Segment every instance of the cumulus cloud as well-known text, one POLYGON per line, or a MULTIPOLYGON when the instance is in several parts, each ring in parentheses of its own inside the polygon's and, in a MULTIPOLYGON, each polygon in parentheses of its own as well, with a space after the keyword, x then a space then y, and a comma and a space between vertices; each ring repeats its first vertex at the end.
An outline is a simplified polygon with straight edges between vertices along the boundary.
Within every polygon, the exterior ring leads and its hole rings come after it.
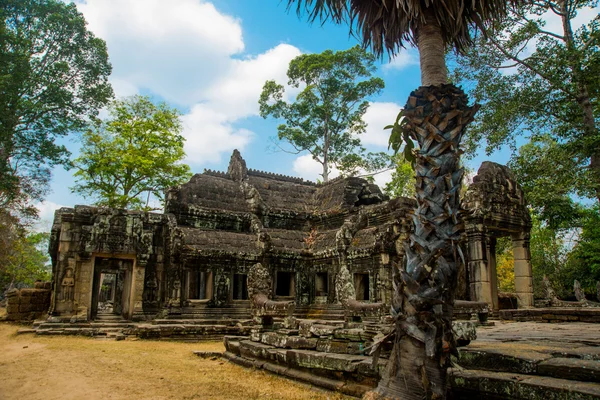
MULTIPOLYGON (((198 100, 205 86, 213 82, 213 77, 229 65, 231 56, 241 52, 244 48, 241 26, 239 20, 221 13, 209 2, 198 0, 174 0, 167 2, 160 0, 88 0, 78 4, 78 8, 83 12, 91 30, 98 36, 106 40, 113 67, 113 79, 133 85, 139 90, 150 91, 163 97, 167 100, 179 104, 188 104, 198 100)), ((121 86, 115 86, 118 95, 125 94, 120 92, 121 86)))
POLYGON ((389 63, 382 66, 384 71, 389 70, 401 70, 415 65, 419 65, 419 55, 416 49, 411 48, 409 49, 402 49, 395 57, 391 59, 389 63))
POLYGON ((264 82, 270 78, 284 83, 289 62, 301 53, 295 46, 281 44, 259 55, 239 58, 244 49, 242 28, 239 20, 218 11, 212 3, 204 0, 174 0, 167 2, 159 0, 88 0, 77 5, 84 14, 91 30, 106 41, 113 66, 111 81, 117 96, 127 96, 138 93, 151 93, 189 111, 182 119, 186 141, 187 162, 193 165, 219 162, 223 153, 228 153, 235 148, 243 150, 255 135, 249 130, 236 127, 238 120, 258 114, 258 101, 264 82))
MULTIPOLYGON (((313 159, 310 154, 306 154, 298 157, 294 160, 293 165, 293 171, 300 177, 312 181, 322 181, 322 165, 313 159)), ((339 176, 340 174, 339 170, 332 165, 329 172, 329 180, 339 176)))
POLYGON ((387 148, 390 134, 390 130, 384 130, 384 127, 388 125, 393 124, 402 107, 396 103, 390 102, 371 102, 367 111, 363 117, 363 119, 367 124, 366 132, 360 136, 363 144, 387 148))
POLYGON ((47 200, 42 202, 35 204, 35 206, 38 210, 39 219, 34 226, 34 230, 40 232, 50 232, 51 226, 54 219, 54 212, 58 209, 66 206, 47 200))

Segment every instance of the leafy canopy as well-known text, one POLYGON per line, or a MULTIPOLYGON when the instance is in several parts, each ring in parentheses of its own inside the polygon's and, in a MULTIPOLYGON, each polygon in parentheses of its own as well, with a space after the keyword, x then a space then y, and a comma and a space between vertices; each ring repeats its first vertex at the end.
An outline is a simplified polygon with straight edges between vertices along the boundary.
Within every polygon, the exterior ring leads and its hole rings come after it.
POLYGON ((113 95, 108 79, 111 71, 105 42, 87 30, 84 18, 77 10, 75 5, 56 0, 4 0, 0 9, 3 21, 0 25, 0 207, 32 212, 30 201, 42 199, 47 191, 52 167, 59 164, 69 166, 69 152, 57 139, 84 127, 88 118, 95 116, 113 95))
POLYGON ((384 87, 383 79, 372 76, 375 70, 375 57, 356 46, 348 50, 335 52, 328 50, 320 54, 305 54, 291 60, 287 74, 289 85, 294 88, 303 88, 292 103, 284 100, 285 88, 272 80, 265 83, 259 100, 260 114, 264 119, 270 116, 285 121, 278 128, 278 138, 290 144, 295 154, 307 150, 323 168, 323 180, 327 182, 330 169, 334 165, 344 173, 353 173, 359 168, 371 165, 358 136, 365 132, 366 125, 362 118, 370 104, 365 98, 379 93, 384 87))
POLYGON ((542 0, 527 3, 513 11, 507 19, 497 24, 498 35, 480 39, 475 47, 464 57, 459 58, 455 73, 455 80, 471 88, 470 95, 482 106, 473 124, 469 127, 466 146, 472 156, 481 143, 485 141, 488 154, 504 146, 512 147, 514 155, 510 163, 534 208, 545 221, 555 226, 563 225, 578 216, 577 204, 571 200, 574 196, 600 200, 600 110, 598 97, 600 90, 600 16, 573 32, 572 22, 583 7, 598 5, 598 1, 565 0, 561 1, 542 0), (551 31, 546 25, 545 17, 548 13, 562 22, 560 29, 551 31), (525 145, 516 150, 525 141, 525 145))
POLYGON ((5 291, 11 288, 32 286, 36 280, 48 281, 50 277, 50 271, 49 258, 47 252, 49 237, 49 233, 41 233, 31 232, 16 219, 3 209, 0 213, 0 299, 5 291))
POLYGON ((72 191, 79 194, 96 198, 98 205, 119 208, 128 208, 150 210, 149 199, 151 195, 163 201, 163 192, 170 187, 184 182, 191 177, 189 166, 181 163, 185 156, 184 147, 184 139, 178 111, 170 108, 164 103, 155 106, 148 97, 135 96, 121 100, 116 100, 109 106, 110 118, 105 121, 98 120, 83 136, 83 144, 80 155, 74 162, 77 182, 72 191))

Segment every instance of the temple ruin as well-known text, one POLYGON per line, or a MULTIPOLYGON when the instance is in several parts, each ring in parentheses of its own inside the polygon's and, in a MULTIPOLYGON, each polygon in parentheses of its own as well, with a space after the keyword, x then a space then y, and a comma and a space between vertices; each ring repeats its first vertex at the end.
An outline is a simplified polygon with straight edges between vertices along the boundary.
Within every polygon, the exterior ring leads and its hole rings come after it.
MULTIPOLYGON (((252 266, 259 263, 270 273, 273 301, 295 301, 295 315, 304 316, 315 307, 334 309, 349 296, 363 303, 390 303, 392 291, 392 263, 402 260, 402 242, 411 228, 410 215, 416 201, 406 198, 388 199, 377 186, 360 177, 338 178, 323 184, 316 184, 302 179, 249 169, 238 151, 234 151, 227 172, 206 171, 195 175, 187 183, 167 191, 164 214, 79 206, 57 210, 52 230, 50 250, 53 268, 52 296, 50 314, 53 321, 89 321, 115 316, 124 320, 142 321, 164 318, 201 318, 211 309, 238 310, 249 319, 248 274, 252 266), (340 270, 348 277, 342 298, 338 291, 340 270)), ((516 286, 520 307, 530 307, 533 301, 527 237, 531 224, 522 192, 507 168, 493 163, 484 163, 465 197, 469 263, 462 281, 469 289, 463 299, 487 302, 493 310, 498 310, 494 256, 494 241, 497 236, 512 235, 514 244, 516 286)))

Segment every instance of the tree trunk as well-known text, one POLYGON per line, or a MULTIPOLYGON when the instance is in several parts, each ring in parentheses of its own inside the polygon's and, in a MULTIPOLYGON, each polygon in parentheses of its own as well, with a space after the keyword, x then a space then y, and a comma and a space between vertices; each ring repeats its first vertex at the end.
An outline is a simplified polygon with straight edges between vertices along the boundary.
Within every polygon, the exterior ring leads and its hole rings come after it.
MULTIPOLYGON (((581 109, 584 134, 588 137, 593 138, 597 136, 598 132, 595 121, 593 108, 582 68, 580 59, 578 59, 577 49, 575 45, 568 5, 566 0, 559 2, 565 43, 569 54, 569 62, 577 88, 576 100, 581 109)), ((600 205, 600 150, 598 146, 592 145, 591 148, 584 149, 585 154, 590 157, 590 162, 589 167, 592 172, 592 177, 597 200, 600 205)))
POLYGON ((422 86, 440 85, 448 83, 447 70, 445 59, 445 52, 446 48, 442 34, 442 29, 432 13, 425 15, 425 23, 417 28, 415 32, 419 51, 422 86))

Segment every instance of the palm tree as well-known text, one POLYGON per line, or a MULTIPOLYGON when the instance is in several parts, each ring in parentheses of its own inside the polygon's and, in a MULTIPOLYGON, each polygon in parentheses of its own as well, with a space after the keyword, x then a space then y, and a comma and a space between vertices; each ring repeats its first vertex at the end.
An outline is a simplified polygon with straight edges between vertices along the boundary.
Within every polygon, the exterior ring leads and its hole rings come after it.
POLYGON ((367 394, 368 398, 433 399, 446 398, 446 372, 450 354, 456 352, 451 323, 458 268, 462 254, 458 245, 462 230, 459 202, 459 192, 463 171, 459 164, 461 151, 459 146, 466 125, 471 122, 478 106, 468 106, 468 99, 462 90, 448 83, 445 53, 450 47, 460 52, 471 44, 473 30, 485 31, 488 23, 505 15, 510 4, 520 0, 289 0, 288 8, 295 4, 299 14, 306 10, 310 21, 330 19, 337 23, 349 22, 351 31, 379 57, 385 52, 394 55, 406 45, 414 45, 419 49, 422 86, 412 92, 402 113, 403 121, 395 124, 390 142, 397 151, 404 138, 410 153, 412 140, 419 144, 412 154, 415 159, 417 208, 413 213, 414 229, 404 244, 405 263, 396 268, 394 282, 395 291, 391 311, 395 319, 394 347, 385 372, 376 390, 367 394))

